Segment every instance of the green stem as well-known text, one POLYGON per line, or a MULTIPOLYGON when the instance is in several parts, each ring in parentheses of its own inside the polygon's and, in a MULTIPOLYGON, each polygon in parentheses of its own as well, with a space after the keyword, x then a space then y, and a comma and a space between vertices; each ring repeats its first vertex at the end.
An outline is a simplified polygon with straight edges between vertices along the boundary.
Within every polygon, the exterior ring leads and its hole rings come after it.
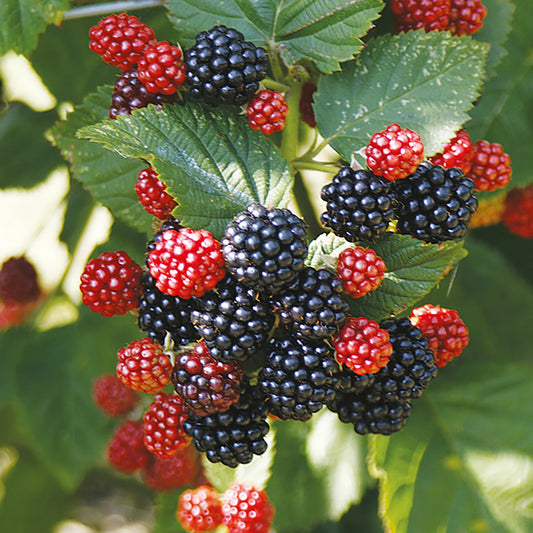
POLYGON ((99 4, 73 8, 65 12, 63 18, 65 20, 69 20, 97 16, 106 15, 112 13, 118 13, 131 10, 162 6, 163 4, 162 0, 123 0, 125 1, 110 2, 99 4))
POLYGON ((288 91, 285 98, 289 111, 284 128, 282 132, 281 147, 281 155, 291 162, 296 159, 299 145, 299 129, 300 123, 299 104, 302 86, 301 84, 294 84, 288 91))
POLYGON ((314 207, 309 198, 309 193, 301 176, 300 172, 296 172, 295 175, 293 191, 295 200, 299 210, 308 226, 308 232, 312 240, 324 231, 317 217, 314 207))
POLYGON ((300 170, 309 170, 322 172, 330 174, 335 174, 339 171, 339 167, 335 163, 327 162, 318 162, 297 160, 292 162, 293 168, 300 170))
POLYGON ((261 85, 262 85, 267 89, 273 90, 284 93, 289 90, 289 86, 283 83, 281 83, 275 80, 270 78, 265 78, 267 79, 262 80, 261 85))

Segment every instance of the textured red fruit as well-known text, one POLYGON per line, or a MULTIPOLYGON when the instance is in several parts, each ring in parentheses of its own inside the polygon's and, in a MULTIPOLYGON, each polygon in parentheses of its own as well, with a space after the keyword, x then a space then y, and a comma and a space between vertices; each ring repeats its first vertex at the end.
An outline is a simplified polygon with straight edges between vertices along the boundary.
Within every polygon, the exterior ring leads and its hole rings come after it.
POLYGON ((137 405, 139 398, 137 394, 132 390, 124 385, 115 375, 103 375, 96 379, 93 384, 93 397, 96 404, 99 407, 108 415, 114 417, 120 416, 128 413, 137 405))
POLYGON ((247 114, 250 127, 254 130, 261 130, 264 134, 269 135, 284 128, 289 109, 282 94, 276 91, 266 90, 262 90, 252 96, 247 107, 247 114))
POLYGON ((510 191, 507 196, 505 202, 505 209, 503 217, 503 222, 512 233, 527 238, 533 238, 533 184, 523 188, 516 188, 510 191))
POLYGON ((121 382, 132 390, 148 393, 153 393, 161 391, 170 381, 170 375, 172 371, 172 366, 169 356, 164 352, 163 347, 149 338, 134 341, 125 348, 118 350, 117 375, 121 382))
POLYGON ((474 154, 474 150, 469 135, 465 130, 462 129, 457 132, 455 137, 452 139, 444 146, 443 151, 430 158, 430 160, 434 165, 438 165, 447 169, 455 167, 460 168, 466 176, 470 171, 474 154))
POLYGON ((504 215, 506 194, 504 193, 497 195, 492 195, 488 198, 479 200, 477 211, 472 216, 470 223, 470 228, 475 228, 493 225, 501 222, 504 215))
POLYGON ((202 296, 209 290, 213 289, 225 274, 224 260, 220 244, 207 230, 200 230, 196 231, 189 228, 184 228, 178 231, 170 229, 163 232, 154 250, 149 253, 149 263, 150 273, 156 281, 156 287, 162 292, 185 299, 202 296))
POLYGON ((337 261, 336 270, 337 277, 343 281, 344 290, 354 298, 360 297, 374 290, 379 286, 385 275, 386 266, 383 260, 370 248, 366 248, 358 246, 353 248, 347 248, 340 253, 337 261))
POLYGON ((140 202, 144 207, 147 212, 162 220, 171 217, 173 208, 177 205, 173 197, 166 193, 166 186, 158 177, 158 175, 152 167, 139 171, 138 178, 135 187, 135 191, 137 194, 140 202))
POLYGON ((130 69, 138 63, 147 47, 157 42, 153 30, 134 16, 121 13, 107 16, 89 30, 89 35, 91 39, 89 46, 92 51, 98 53, 106 63, 117 67, 124 72, 130 69))
POLYGON ((497 143, 490 143, 485 140, 480 140, 473 145, 473 160, 471 170, 468 176, 474 181, 476 190, 481 191, 492 191, 504 187, 509 183, 512 174, 511 161, 510 156, 503 151, 503 147, 497 143))
POLYGON ((82 300, 85 305, 89 306, 92 311, 100 313, 104 316, 122 315, 137 307, 142 291, 140 280, 142 275, 142 269, 123 251, 102 253, 99 257, 88 262, 81 276, 80 290, 82 294, 82 300))
POLYGON ((196 481, 200 472, 201 464, 199 454, 191 444, 182 449, 178 450, 174 456, 170 458, 161 458, 156 455, 151 454, 147 465, 143 473, 143 477, 146 485, 153 490, 158 491, 168 491, 191 485, 196 481))
POLYGON ((378 176, 382 176, 386 179, 392 181, 404 178, 415 171, 419 164, 423 161, 424 155, 424 147, 419 135, 415 132, 409 129, 403 129, 397 124, 392 124, 383 131, 377 133, 372 136, 365 152, 368 168, 378 176))
POLYGON ((183 399, 176 395, 170 395, 163 392, 158 392, 155 396, 153 401, 148 410, 144 416, 144 429, 145 433, 144 442, 147 450, 157 455, 162 458, 169 458, 174 456, 178 450, 183 448, 189 444, 192 439, 183 431, 183 424, 187 417, 183 399))
POLYGON ((337 361, 349 368, 357 375, 373 374, 386 366, 392 354, 393 347, 389 340, 389 333, 376 322, 363 317, 354 318, 350 317, 344 323, 343 327, 339 333, 333 337, 333 344, 335 348, 337 361))
POLYGON ((435 356, 435 361, 438 367, 443 367, 454 358, 460 355, 469 342, 469 331, 461 319, 456 311, 428 304, 421 307, 413 309, 410 316, 410 321, 412 325, 418 327, 429 342, 429 346, 435 356))
POLYGON ((110 465, 116 469, 124 473, 131 474, 140 470, 146 466, 149 456, 143 442, 144 436, 143 424, 139 422, 127 421, 117 428, 112 437, 107 449, 107 455, 110 465))
POLYGON ((206 485, 200 485, 197 488, 185 491, 181 495, 179 501, 176 515, 179 522, 186 531, 195 533, 199 532, 212 531, 222 524, 222 507, 218 492, 210 486, 206 485))
POLYGON ((149 47, 145 50, 143 58, 140 59, 138 66, 138 78, 145 86, 150 93, 160 93, 166 95, 174 94, 177 90, 181 88, 186 78, 186 65, 181 61, 182 53, 178 46, 171 45, 166 41, 161 41, 149 47))
POLYGON ((481 4, 481 0, 451 0, 451 5, 449 19, 450 19, 448 29, 453 34, 459 36, 476 33, 483 25, 484 19, 487 13, 487 8, 481 4))
POLYGON ((24 304, 33 302, 37 300, 41 294, 36 270, 31 262, 27 260, 23 255, 19 257, 11 257, 4 262, 0 270, 0 298, 4 303, 9 302, 24 304))
POLYGON ((314 93, 317 89, 317 85, 313 82, 307 82, 303 85, 302 89, 299 102, 299 110, 303 121, 311 127, 316 127, 316 120, 313 109, 312 105, 314 102, 314 93))
POLYGON ((274 507, 270 502, 265 491, 256 489, 249 483, 235 483, 222 495, 222 502, 223 524, 228 527, 228 533, 269 533, 274 515, 274 507))
POLYGON ((435 30, 442 31, 448 29, 451 0, 391 0, 391 9, 397 32, 405 32, 416 29, 423 29, 427 32, 435 30))

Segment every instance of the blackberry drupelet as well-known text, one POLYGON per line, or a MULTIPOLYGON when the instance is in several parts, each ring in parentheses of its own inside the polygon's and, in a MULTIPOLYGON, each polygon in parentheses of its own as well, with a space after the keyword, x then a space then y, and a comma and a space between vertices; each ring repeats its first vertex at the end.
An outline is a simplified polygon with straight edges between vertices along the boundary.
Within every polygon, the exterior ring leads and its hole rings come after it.
POLYGON ((270 429, 266 420, 269 408, 267 399, 259 387, 245 384, 241 391, 240 400, 226 412, 201 417, 190 413, 184 424, 185 432, 193 438, 196 448, 201 452, 205 452, 208 460, 214 463, 221 462, 227 466, 232 467, 251 462, 254 455, 261 455, 267 450, 267 444, 264 438, 270 429))
POLYGON ((191 314, 195 304, 195 299, 193 298, 187 300, 165 294, 157 289, 154 278, 150 274, 144 273, 141 283, 143 292, 138 305, 138 326, 141 330, 146 332, 149 337, 164 346, 167 333, 176 345, 186 345, 199 338, 198 334, 191 321, 191 314))
POLYGON ((230 273, 244 284, 260 292, 276 293, 289 284, 298 276, 298 272, 304 269, 304 261, 308 251, 305 222, 287 209, 268 208, 256 203, 251 203, 246 210, 240 213, 228 224, 222 244, 223 253, 230 273))
POLYGON ((326 211, 321 216, 321 222, 327 227, 331 228, 335 234, 351 242, 362 240, 374 240, 385 232, 394 215, 394 196, 391 189, 391 184, 384 179, 376 176, 369 170, 355 170, 347 166, 341 169, 333 179, 333 181, 322 188, 321 197, 326 203, 326 211))
POLYGON ((298 337, 314 340, 327 339, 337 332, 339 324, 346 318, 349 307, 347 303, 343 298, 343 282, 332 273, 324 269, 317 270, 311 267, 306 267, 292 284, 277 295, 273 297, 274 310, 280 315, 281 322, 298 337))
POLYGON ((268 302, 253 289, 245 286, 230 275, 226 275, 217 285, 215 289, 196 299, 196 305, 191 315, 192 321, 198 333, 205 343, 211 356, 216 360, 226 362, 235 361, 244 362, 251 358, 268 340, 268 335, 274 324, 275 317, 268 302))
POLYGON ((244 40, 243 34, 234 29, 219 25, 208 31, 203 31, 196 36, 196 44, 186 51, 187 79, 191 94, 195 97, 201 98, 208 104, 214 106, 221 104, 232 104, 240 106, 248 103, 249 98, 259 90, 259 82, 266 77, 267 53, 264 48, 257 47, 252 43, 244 40))
POLYGON ((462 238, 465 234, 472 215, 477 210, 478 202, 474 194, 474 182, 465 176, 461 170, 457 168, 445 169, 440 166, 435 166, 428 161, 424 161, 415 172, 406 178, 392 183, 392 187, 398 200, 396 211, 397 223, 397 231, 402 234, 410 235, 425 242, 436 243, 462 238))
POLYGON ((334 350, 324 342, 301 341, 287 336, 272 342, 266 358, 266 363, 259 375, 259 385, 269 398, 270 402, 270 413, 283 420, 291 419, 305 421, 311 418, 312 414, 320 410, 325 403, 333 399, 336 377, 339 371, 339 367, 334 358, 334 350))

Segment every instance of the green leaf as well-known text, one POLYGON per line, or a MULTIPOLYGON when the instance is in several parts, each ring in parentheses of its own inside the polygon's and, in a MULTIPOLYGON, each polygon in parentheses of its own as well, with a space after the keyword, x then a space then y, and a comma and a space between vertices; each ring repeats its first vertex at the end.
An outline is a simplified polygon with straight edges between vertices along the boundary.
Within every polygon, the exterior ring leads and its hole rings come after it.
POLYGON ((160 492, 155 495, 155 526, 151 533, 185 533, 185 530, 181 526, 176 517, 176 512, 180 495, 182 491, 173 491, 169 492, 160 492))
POLYGON ((94 198, 110 209, 113 214, 141 232, 149 235, 153 233, 152 226, 153 217, 144 210, 134 189, 138 174, 146 165, 140 161, 124 158, 115 152, 106 150, 97 144, 76 137, 76 132, 80 127, 98 122, 107 117, 111 96, 111 87, 102 87, 85 99, 83 104, 68 115, 66 120, 55 125, 49 132, 52 142, 60 148, 62 154, 70 163, 73 174, 92 194, 94 198))
POLYGON ((206 228, 217 238, 221 238, 229 221, 251 203, 258 202, 264 205, 285 207, 290 200, 292 179, 287 161, 281 158, 278 150, 262 133, 251 130, 245 117, 237 115, 233 109, 207 109, 199 104, 185 103, 181 105, 167 105, 160 109, 151 105, 128 116, 122 116, 114 120, 107 120, 79 130, 79 135, 101 143, 107 148, 127 157, 142 158, 151 164, 178 203, 173 214, 186 225, 194 229, 206 228))
POLYGON ((389 438, 379 436, 375 441, 374 462, 381 480, 381 510, 385 517, 386 526, 393 532, 448 531, 495 531, 529 532, 533 526, 530 504, 533 497, 533 437, 526 421, 533 419, 533 407, 530 400, 531 381, 533 377, 531 365, 532 347, 527 335, 533 316, 533 289, 515 274, 497 253, 479 243, 469 242, 470 255, 460 266, 450 297, 443 290, 433 294, 433 302, 458 311, 470 330, 470 344, 461 356, 443 368, 420 400, 413 403, 414 412, 405 429, 389 438))
POLYGON ((44 2, 31 0, 1 0, 0 5, 0 55, 10 50, 23 54, 28 54, 36 47, 39 34, 43 32, 50 23, 59 24, 62 14, 70 6, 70 0, 48 0, 44 2))
POLYGON ((335 272, 337 259, 341 252, 348 248, 356 246, 352 243, 350 243, 343 238, 336 236, 333 232, 321 234, 315 239, 309 243, 308 253, 305 261, 306 265, 316 269, 324 268, 335 272))
POLYGON ((0 188, 16 187, 23 188, 30 188, 45 180, 49 173, 63 163, 58 151, 52 147, 43 134, 57 119, 56 111, 36 112, 21 102, 12 102, 9 107, 0 117, 0 159, 2 163, 0 170, 0 188))
POLYGON ((167 5, 175 25, 180 33, 182 44, 189 46, 193 44, 196 34, 219 24, 235 27, 244 34, 245 38, 278 53, 289 68, 311 59, 320 71, 326 74, 339 69, 339 63, 351 59, 362 47, 361 37, 365 35, 383 7, 383 0, 274 0, 267 2, 256 0, 232 0, 221 2, 217 0, 205 0, 201 3, 188 0, 167 0, 167 5))
POLYGON ((468 37, 456 38, 445 32, 428 32, 418 30, 395 35, 382 36, 370 41, 357 59, 344 65, 342 72, 320 78, 315 99, 314 109, 319 132, 348 163, 353 153, 365 147, 373 134, 384 129, 392 123, 399 123, 402 127, 412 129, 420 134, 428 156, 440 150, 468 118, 467 113, 480 91, 484 73, 483 69, 488 46, 468 37))

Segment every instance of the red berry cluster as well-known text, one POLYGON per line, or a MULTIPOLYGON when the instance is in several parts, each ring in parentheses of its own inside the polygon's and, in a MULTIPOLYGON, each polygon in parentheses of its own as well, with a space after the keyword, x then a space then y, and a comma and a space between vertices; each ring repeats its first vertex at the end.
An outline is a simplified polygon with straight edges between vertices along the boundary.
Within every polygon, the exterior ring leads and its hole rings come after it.
POLYGON ((347 248, 340 253, 337 261, 336 270, 337 277, 343 281, 344 290, 354 298, 358 298, 376 289, 381 283, 385 275, 386 266, 383 260, 377 255, 373 249, 357 246, 352 248, 347 248))
POLYGON ((473 159, 471 169, 469 176, 474 182, 477 190, 482 191, 491 191, 506 187, 511 179, 512 172, 510 156, 503 151, 503 147, 497 143, 490 143, 485 140, 480 140, 473 145, 473 159))
POLYGON ((474 150, 469 136, 465 129, 460 129, 453 138, 444 146, 443 151, 430 158, 430 161, 435 165, 439 165, 445 168, 451 168, 456 167, 461 169, 465 175, 468 175, 471 169, 474 156, 474 150))
POLYGON ((139 171, 138 178, 135 187, 135 191, 137 194, 140 202, 144 207, 147 212, 162 220, 164 220, 170 217, 174 208, 177 205, 173 197, 166 192, 166 185, 159 179, 158 175, 152 167, 139 171))
POLYGON ((289 109, 282 94, 276 91, 267 90, 263 90, 252 96, 247 108, 247 113, 250 126, 253 130, 261 130, 264 134, 269 135, 284 128, 289 109))
POLYGON ((515 188, 509 192, 505 200, 505 208, 503 216, 503 221, 506 227, 513 233, 525 238, 533 238, 533 184, 522 188, 515 188))

